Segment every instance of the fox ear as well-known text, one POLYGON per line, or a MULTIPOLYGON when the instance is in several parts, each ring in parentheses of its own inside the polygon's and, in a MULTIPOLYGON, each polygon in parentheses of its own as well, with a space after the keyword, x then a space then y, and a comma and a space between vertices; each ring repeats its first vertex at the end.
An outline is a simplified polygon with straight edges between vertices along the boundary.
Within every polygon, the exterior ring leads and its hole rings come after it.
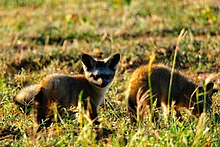
POLYGON ((214 84, 213 82, 209 82, 206 86, 206 91, 208 91, 213 90, 214 84))
POLYGON ((206 86, 206 89, 208 92, 209 90, 212 96, 214 93, 218 92, 218 89, 214 88, 214 83, 213 82, 209 82, 206 86))
POLYGON ((212 90, 212 94, 219 92, 217 91, 219 90, 215 88, 212 90))
POLYGON ((83 54, 82 57, 82 62, 88 69, 92 68, 95 64, 95 60, 89 55, 87 54, 83 54))
POLYGON ((110 68, 115 70, 120 59, 120 54, 118 53, 112 56, 108 59, 107 64, 110 68))

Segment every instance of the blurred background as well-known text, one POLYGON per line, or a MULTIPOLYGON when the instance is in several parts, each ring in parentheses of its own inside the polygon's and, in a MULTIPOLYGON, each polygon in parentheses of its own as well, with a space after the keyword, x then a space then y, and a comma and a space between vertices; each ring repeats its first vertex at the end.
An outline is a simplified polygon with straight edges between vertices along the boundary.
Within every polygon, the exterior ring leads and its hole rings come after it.
MULTIPOLYGON (((25 129, 32 123, 33 119, 18 115, 18 109, 13 105, 13 99, 18 90, 25 86, 37 83, 47 74, 55 72, 61 72, 73 74, 82 73, 81 57, 82 53, 87 53, 98 58, 103 58, 118 52, 122 55, 115 81, 106 95, 107 101, 114 102, 111 107, 105 106, 106 111, 101 109, 100 117, 103 119, 102 123, 115 130, 115 143, 119 145, 121 140, 116 138, 126 138, 131 139, 135 133, 129 127, 119 128, 122 126, 129 126, 127 120, 125 108, 126 108, 124 92, 131 73, 134 69, 142 64, 147 64, 151 55, 156 54, 155 63, 162 63, 170 67, 174 59, 175 50, 178 44, 175 68, 180 70, 199 84, 203 83, 207 79, 213 79, 218 87, 220 82, 220 1, 218 0, 0 0, 0 98, 1 102, 0 109, 0 127, 9 124, 20 126, 23 137, 16 145, 26 144, 31 145, 36 143, 49 145, 54 145, 55 141, 59 146, 61 138, 57 138, 51 137, 52 141, 44 140, 40 142, 25 138, 25 129), (185 31, 185 35, 177 45, 177 39, 182 29, 185 31), (110 121, 114 123, 109 124, 110 121)), ((165 129, 170 135, 164 134, 164 130, 158 129, 156 134, 152 128, 145 130, 149 135, 143 134, 146 140, 164 146, 163 142, 168 142, 167 146, 172 146, 169 142, 175 141, 179 141, 186 146, 191 146, 196 139, 200 140, 200 145, 215 146, 219 146, 219 125, 209 130, 204 127, 205 133, 197 133, 205 135, 200 138, 193 133, 197 126, 194 122, 190 124, 187 122, 185 127, 186 131, 182 133, 181 125, 174 132, 169 128, 165 129), (161 140, 155 140, 151 137, 156 138, 161 137, 161 140)), ((70 138, 67 133, 63 132, 64 140, 70 138)), ((219 92, 216 97, 216 105, 219 104, 219 92)), ((72 129, 65 129, 63 131, 68 131, 72 129)))

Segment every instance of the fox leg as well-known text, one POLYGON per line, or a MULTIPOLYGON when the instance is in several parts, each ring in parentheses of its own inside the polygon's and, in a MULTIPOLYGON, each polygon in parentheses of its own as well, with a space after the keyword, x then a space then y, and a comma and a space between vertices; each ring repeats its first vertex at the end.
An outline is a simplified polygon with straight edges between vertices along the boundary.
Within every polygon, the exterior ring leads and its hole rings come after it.
POLYGON ((84 109, 89 111, 90 118, 93 122, 93 124, 100 124, 100 123, 97 119, 98 114, 97 110, 97 106, 94 104, 93 103, 91 100, 87 99, 83 101, 84 105, 84 109))
POLYGON ((39 132, 45 125, 45 127, 49 127, 51 125, 52 121, 52 116, 48 116, 49 112, 50 112, 48 104, 48 98, 45 94, 45 91, 42 87, 37 94, 36 94, 34 99, 35 101, 34 105, 35 109, 36 118, 36 122, 40 125, 37 132, 39 132))
POLYGON ((135 124, 137 121, 137 108, 136 104, 133 103, 132 98, 129 97, 127 103, 127 111, 129 114, 130 120, 132 124, 135 124))
POLYGON ((97 111, 97 107, 92 105, 92 109, 91 107, 92 110, 90 112, 90 117, 92 121, 93 119, 95 125, 96 123, 97 125, 101 123, 97 120, 98 113, 97 111))
POLYGON ((52 117, 48 117, 47 114, 47 113, 49 110, 43 106, 41 104, 36 110, 36 116, 37 114, 36 119, 38 125, 39 123, 39 127, 37 131, 38 132, 44 128, 45 127, 49 127, 51 125, 52 121, 52 117))

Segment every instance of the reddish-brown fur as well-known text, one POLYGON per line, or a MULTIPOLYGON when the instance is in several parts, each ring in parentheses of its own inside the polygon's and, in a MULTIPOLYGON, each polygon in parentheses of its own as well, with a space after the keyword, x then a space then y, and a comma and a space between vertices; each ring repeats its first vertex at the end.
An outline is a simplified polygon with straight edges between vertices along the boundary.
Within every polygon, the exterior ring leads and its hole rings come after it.
MULTIPOLYGON (((197 87, 199 86, 178 72, 174 72, 173 75, 172 85, 171 89, 170 102, 175 102, 176 109, 183 108, 183 107, 188 108, 194 107, 192 114, 201 114, 204 105, 203 96, 200 96, 199 99, 200 103, 197 103, 196 96, 196 88, 200 93, 204 91, 203 87, 197 87)), ((144 65, 136 69, 133 73, 131 77, 127 91, 127 107, 129 114, 130 112, 132 122, 136 122, 137 112, 137 101, 143 94, 149 90, 148 79, 148 65, 144 65), (140 92, 141 89, 141 94, 140 92)), ((153 101, 157 100, 156 107, 161 107, 162 104, 168 105, 168 95, 170 79, 171 74, 171 70, 163 65, 152 65, 150 77, 151 77, 151 84, 153 96, 153 101)), ((213 83, 208 83, 206 88, 207 92, 207 106, 209 106, 213 103, 210 99, 212 94, 213 94, 212 90, 214 85, 213 83)), ((144 102, 143 105, 150 106, 150 98, 148 97, 144 102)), ((149 96, 149 92, 148 95, 149 96)))

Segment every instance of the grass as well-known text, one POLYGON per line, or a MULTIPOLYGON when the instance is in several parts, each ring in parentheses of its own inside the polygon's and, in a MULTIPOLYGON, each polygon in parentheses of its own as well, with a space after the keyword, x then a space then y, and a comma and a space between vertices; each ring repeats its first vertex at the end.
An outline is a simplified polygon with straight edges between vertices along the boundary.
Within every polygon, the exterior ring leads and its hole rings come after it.
MULTIPOLYGON (((15 0, 1 0, 0 5, 0 34, 1 38, 0 43, 0 128, 6 128, 12 125, 11 132, 20 130, 20 134, 0 137, 0 146, 7 146, 120 146, 220 146, 220 125, 215 119, 204 114, 199 119, 186 115, 182 122, 175 118, 169 118, 168 122, 159 127, 147 119, 139 126, 132 126, 127 116, 125 94, 126 86, 132 72, 139 65, 148 63, 151 54, 155 53, 155 63, 163 63, 171 67, 174 59, 175 47, 179 33, 184 29, 188 32, 179 45, 179 49, 175 54, 176 62, 175 67, 200 84, 211 74, 219 74, 220 60, 220 27, 220 21, 219 2, 209 1, 192 1, 188 0, 182 1, 169 0, 165 1, 159 0, 134 0, 130 1, 114 0, 105 1, 99 0, 95 2, 90 0, 53 0, 15 0), (92 128, 89 121, 82 122, 77 119, 73 120, 64 117, 62 122, 56 123, 46 131, 39 134, 34 134, 33 113, 26 115, 22 114, 12 100, 21 87, 39 82, 45 75, 55 72, 61 72, 74 74, 82 73, 82 66, 79 60, 83 51, 97 57, 106 57, 118 51, 122 56, 116 77, 105 97, 106 101, 104 106, 99 108, 99 118, 102 124, 96 128, 92 128)), ((219 114, 220 92, 213 97, 213 109, 219 114)), ((220 86, 218 77, 215 85, 220 86)), ((161 124, 164 118, 160 116, 161 124)))

